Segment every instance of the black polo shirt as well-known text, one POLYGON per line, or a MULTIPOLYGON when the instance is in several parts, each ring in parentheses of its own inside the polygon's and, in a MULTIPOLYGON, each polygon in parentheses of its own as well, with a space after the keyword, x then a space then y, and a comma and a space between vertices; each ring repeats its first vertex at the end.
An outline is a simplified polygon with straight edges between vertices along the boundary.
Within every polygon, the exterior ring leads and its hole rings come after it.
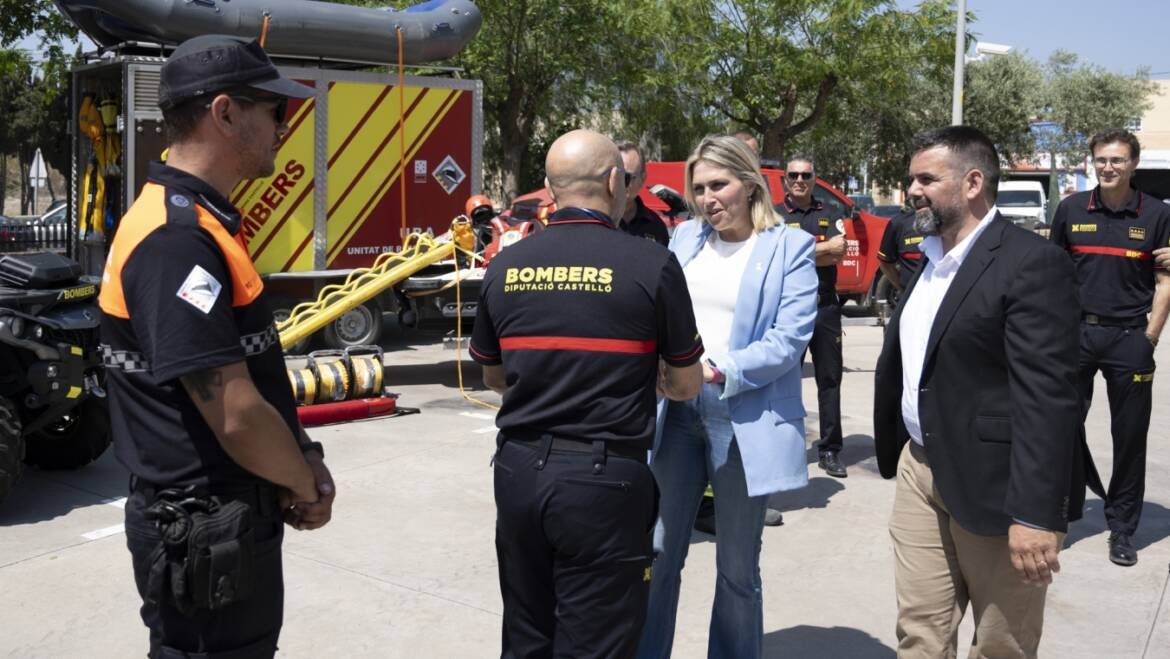
POLYGON ((1120 319, 1133 319, 1145 316, 1151 309, 1155 285, 1153 250, 1170 245, 1170 208, 1160 201, 1137 190, 1133 190, 1128 204, 1118 212, 1112 211, 1101 202, 1099 187, 1089 191, 1073 194, 1061 202, 1056 210, 1050 234, 1051 240, 1069 252, 1076 266, 1081 302, 1084 313, 1120 319))
POLYGON ((263 287, 239 238, 240 216, 231 203, 203 180, 159 163, 152 163, 141 195, 120 222, 112 247, 103 285, 101 335, 106 371, 113 439, 118 459, 136 476, 159 485, 256 483, 260 479, 236 464, 223 449, 178 378, 197 372, 244 361, 259 393, 276 408, 295 437, 300 427, 279 341, 263 287))
MULTIPOLYGON (((813 194, 809 208, 801 209, 794 204, 790 195, 786 195, 784 201, 773 208, 782 216, 789 227, 801 229, 814 236, 816 242, 819 243, 841 234, 837 221, 843 218, 842 214, 832 206, 823 204, 813 194)), ((835 293, 837 278, 837 265, 816 267, 819 282, 818 294, 835 293)))
POLYGON ((884 232, 877 255, 880 260, 887 263, 896 263, 898 267, 900 287, 906 287, 919 266, 923 254, 917 247, 925 237, 914 228, 915 213, 911 210, 900 212, 890 219, 884 232))
POLYGON ((633 218, 628 221, 623 220, 618 224, 623 232, 635 236, 653 240, 665 247, 669 242, 669 235, 666 227, 658 214, 644 205, 640 198, 635 197, 635 213, 633 218))
POLYGON ((609 440, 650 448, 654 433, 658 359, 678 368, 696 363, 703 351, 682 269, 672 252, 648 240, 632 237, 614 229, 608 216, 590 209, 564 208, 550 216, 547 230, 510 246, 491 261, 483 280, 469 352, 475 361, 487 365, 504 365, 508 387, 496 423, 504 434, 547 433, 580 441, 609 440))

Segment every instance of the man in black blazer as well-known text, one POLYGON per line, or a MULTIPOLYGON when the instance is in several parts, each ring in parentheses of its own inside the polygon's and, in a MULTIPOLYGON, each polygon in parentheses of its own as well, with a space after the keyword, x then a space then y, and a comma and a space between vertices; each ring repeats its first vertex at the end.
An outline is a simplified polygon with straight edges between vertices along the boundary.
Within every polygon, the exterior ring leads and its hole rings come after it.
POLYGON ((1035 657, 1041 632, 1046 588, 1059 568, 1058 553, 1071 516, 1078 519, 1085 489, 1079 475, 1081 449, 1076 371, 1080 311, 1072 262, 1059 248, 1001 218, 994 204, 999 176, 999 160, 993 143, 977 129, 955 125, 916 136, 910 168, 910 194, 918 229, 925 234, 922 264, 890 323, 876 373, 874 426, 877 458, 882 477, 898 479, 890 527, 896 558, 899 658, 955 656, 958 626, 969 602, 975 610, 976 631, 972 656, 1035 657))

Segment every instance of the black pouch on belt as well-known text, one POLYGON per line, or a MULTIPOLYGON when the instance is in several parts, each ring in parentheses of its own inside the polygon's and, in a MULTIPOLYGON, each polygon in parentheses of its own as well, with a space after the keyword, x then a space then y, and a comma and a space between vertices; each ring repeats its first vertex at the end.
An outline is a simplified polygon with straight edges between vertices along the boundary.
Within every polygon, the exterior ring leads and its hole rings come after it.
POLYGON ((217 610, 245 600, 252 594, 255 578, 253 562, 254 540, 251 509, 246 502, 235 500, 221 501, 215 498, 197 497, 180 490, 165 490, 158 493, 156 501, 147 509, 146 516, 156 521, 164 540, 152 560, 151 591, 156 596, 162 595, 161 588, 169 586, 171 599, 177 609, 188 616, 199 610, 217 610), (165 569, 169 578, 161 578, 165 569))

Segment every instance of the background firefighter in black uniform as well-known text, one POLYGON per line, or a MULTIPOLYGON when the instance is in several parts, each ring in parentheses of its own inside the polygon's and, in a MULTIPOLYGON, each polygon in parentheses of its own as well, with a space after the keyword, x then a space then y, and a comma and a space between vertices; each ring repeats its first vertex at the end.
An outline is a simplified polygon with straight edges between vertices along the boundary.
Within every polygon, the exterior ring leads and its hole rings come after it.
POLYGON ((334 488, 319 444, 309 441, 298 421, 280 346, 262 284, 241 238, 240 216, 227 197, 241 179, 271 176, 277 147, 287 127, 283 113, 289 97, 307 98, 314 90, 281 77, 258 44, 221 36, 202 36, 182 43, 162 67, 159 99, 170 144, 168 163, 152 163, 141 194, 120 222, 106 266, 100 301, 104 313, 101 327, 116 455, 133 475, 125 512, 126 535, 153 657, 273 657, 283 617, 282 521, 301 529, 319 528, 330 519, 334 488))
POLYGON ((843 370, 841 305, 836 293, 837 265, 845 254, 844 228, 838 225, 843 216, 831 206, 824 204, 813 195, 815 184, 815 169, 811 159, 801 156, 790 159, 785 168, 787 194, 783 202, 774 207, 790 227, 800 228, 813 235, 816 241, 815 256, 819 281, 817 320, 809 345, 817 387, 820 433, 818 445, 819 467, 832 476, 842 478, 848 475, 838 456, 843 444, 841 421, 840 390, 843 370))
POLYGON ((630 176, 630 184, 627 191, 627 200, 619 222, 619 228, 629 234, 653 240, 665 247, 669 242, 669 236, 666 226, 658 214, 645 206, 638 194, 646 182, 646 164, 639 148, 634 142, 625 141, 618 144, 624 169, 630 176))
POLYGON ((899 293, 904 290, 919 267, 922 254, 918 247, 924 236, 914 228, 914 210, 904 206, 899 213, 890 218, 883 235, 877 254, 882 275, 892 284, 899 293))
POLYGON ((1158 200, 1131 187, 1131 179, 1139 161, 1140 146, 1136 137, 1126 130, 1112 129, 1097 134, 1089 141, 1092 160, 1099 184, 1095 189, 1069 196, 1058 205, 1051 230, 1051 239, 1069 252, 1076 266, 1083 313, 1079 373, 1080 386, 1086 418, 1091 401, 1095 374, 1100 370, 1105 378, 1110 409, 1113 446, 1113 471, 1106 490, 1089 459, 1089 484, 1105 501, 1104 513, 1109 529, 1109 560, 1123 566, 1134 565, 1138 556, 1131 539, 1138 526, 1144 497, 1147 435, 1151 416, 1155 348, 1170 309, 1170 273, 1154 263, 1153 250, 1170 245, 1170 208, 1158 200))
POLYGON ((546 158, 546 182, 560 210, 549 217, 548 229, 510 247, 491 260, 483 284, 469 352, 484 368, 484 383, 503 395, 493 476, 497 509, 496 544, 503 604, 503 657, 632 657, 646 616, 652 554, 652 532, 657 516, 657 489, 646 459, 655 431, 655 382, 667 397, 679 400, 694 398, 701 382, 701 346, 682 269, 673 255, 663 247, 616 231, 613 220, 623 209, 628 184, 617 147, 607 138, 592 131, 576 130, 557 139, 546 158))

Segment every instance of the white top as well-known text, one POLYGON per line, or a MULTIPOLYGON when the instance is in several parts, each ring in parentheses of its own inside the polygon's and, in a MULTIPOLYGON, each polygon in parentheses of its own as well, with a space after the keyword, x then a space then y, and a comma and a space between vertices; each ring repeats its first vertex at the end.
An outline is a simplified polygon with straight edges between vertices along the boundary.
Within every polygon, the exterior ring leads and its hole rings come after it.
POLYGON ((712 231, 699 253, 685 266, 684 271, 693 306, 697 326, 707 354, 725 354, 730 351, 729 342, 735 306, 743 273, 757 238, 754 232, 746 241, 728 242, 721 239, 716 231, 712 231))
POLYGON ((944 254, 941 238, 937 236, 926 237, 918 246, 928 260, 903 309, 899 324, 899 333, 902 362, 903 391, 901 401, 901 410, 905 426, 911 440, 923 445, 918 406, 920 384, 928 342, 937 312, 957 272, 978 238, 996 216, 998 209, 993 205, 976 228, 958 244, 944 254))

